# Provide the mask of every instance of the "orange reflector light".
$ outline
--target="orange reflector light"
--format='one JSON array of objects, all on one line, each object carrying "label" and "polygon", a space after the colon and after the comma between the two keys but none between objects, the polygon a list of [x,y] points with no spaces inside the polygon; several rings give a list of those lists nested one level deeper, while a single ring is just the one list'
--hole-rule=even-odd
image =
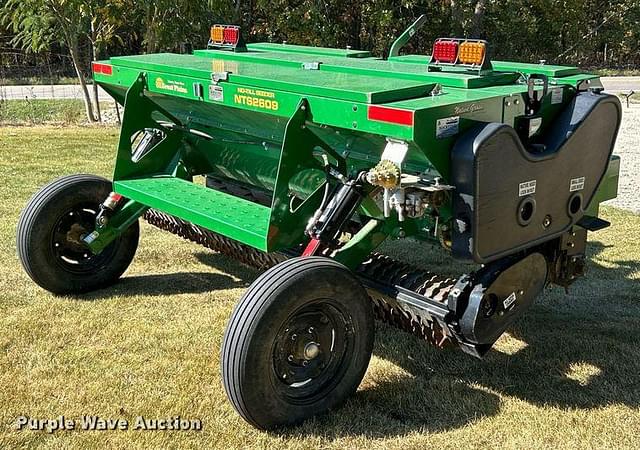
[{"label": "orange reflector light", "polygon": [[214,25],[211,29],[211,41],[216,44],[222,44],[224,41],[224,27],[220,25]]},{"label": "orange reflector light", "polygon": [[113,69],[111,65],[99,63],[93,63],[92,66],[94,74],[98,73],[101,74],[111,76],[113,72]]},{"label": "orange reflector light", "polygon": [[414,122],[414,111],[398,109],[374,105],[368,106],[367,116],[369,120],[412,126]]},{"label": "orange reflector light", "polygon": [[461,64],[465,64],[482,65],[484,60],[486,51],[486,47],[484,43],[480,42],[462,42],[459,47],[458,58]]}]

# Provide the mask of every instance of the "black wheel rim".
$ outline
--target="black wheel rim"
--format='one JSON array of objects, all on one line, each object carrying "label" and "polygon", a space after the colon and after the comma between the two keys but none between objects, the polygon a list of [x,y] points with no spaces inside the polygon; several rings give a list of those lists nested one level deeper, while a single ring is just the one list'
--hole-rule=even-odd
[{"label": "black wheel rim", "polygon": [[274,383],[276,390],[290,402],[303,404],[312,403],[323,397],[335,387],[345,373],[349,362],[348,357],[352,352],[354,345],[354,330],[349,315],[345,313],[339,304],[329,299],[319,299],[307,304],[291,314],[276,336],[272,352]]},{"label": "black wheel rim", "polygon": [[95,230],[95,220],[99,209],[98,205],[90,203],[83,203],[65,211],[57,220],[53,229],[51,240],[52,253],[57,263],[69,273],[78,274],[84,274],[98,270],[103,267],[112,259],[115,249],[114,242],[98,254],[93,254],[83,241],[84,237]]}]

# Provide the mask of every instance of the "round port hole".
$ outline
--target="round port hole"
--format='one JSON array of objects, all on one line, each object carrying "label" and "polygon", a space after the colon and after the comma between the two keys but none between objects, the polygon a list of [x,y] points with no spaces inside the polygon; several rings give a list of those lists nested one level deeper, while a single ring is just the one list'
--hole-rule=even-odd
[{"label": "round port hole", "polygon": [[579,213],[582,209],[582,195],[578,193],[572,196],[569,201],[568,206],[568,211],[571,216],[574,216]]},{"label": "round port hole", "polygon": [[534,215],[536,207],[536,203],[534,199],[529,196],[521,201],[518,207],[517,218],[520,225],[524,226],[528,225],[531,221]]}]

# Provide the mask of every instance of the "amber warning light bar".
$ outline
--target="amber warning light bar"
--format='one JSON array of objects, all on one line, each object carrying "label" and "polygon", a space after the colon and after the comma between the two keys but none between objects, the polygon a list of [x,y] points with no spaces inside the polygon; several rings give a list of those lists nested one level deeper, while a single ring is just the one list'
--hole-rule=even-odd
[{"label": "amber warning light bar", "polygon": [[225,49],[235,51],[246,51],[246,46],[243,40],[240,27],[235,25],[216,25],[211,26],[210,37],[208,44],[208,48]]},{"label": "amber warning light bar", "polygon": [[471,39],[449,38],[440,38],[435,41],[428,69],[432,71],[449,69],[450,70],[471,70],[480,72],[491,71],[492,67],[488,53],[488,44],[485,40]]}]

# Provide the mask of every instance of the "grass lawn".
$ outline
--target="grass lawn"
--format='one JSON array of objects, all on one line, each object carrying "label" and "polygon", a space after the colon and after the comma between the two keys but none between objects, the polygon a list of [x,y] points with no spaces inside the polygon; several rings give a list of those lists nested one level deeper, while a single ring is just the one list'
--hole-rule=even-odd
[{"label": "grass lawn", "polygon": [[[87,123],[87,118],[83,100],[79,99],[28,99],[26,100],[0,100],[0,126],[21,125],[65,124],[70,125],[77,125]],[[107,108],[107,104],[101,101],[101,107],[103,111]]]},{"label": "grass lawn", "polygon": [[[35,286],[23,272],[16,257],[15,238],[16,219],[27,198],[46,182],[65,173],[88,172],[110,175],[118,130],[102,127],[5,127],[0,129],[0,257],[4,264],[0,280],[0,448],[249,448],[458,448],[638,448],[640,424],[640,216],[605,207],[602,213],[614,226],[591,236],[589,273],[565,294],[560,288],[550,289],[482,362],[457,351],[438,351],[402,332],[379,325],[372,363],[357,394],[341,410],[279,433],[260,433],[243,422],[227,402],[221,383],[219,353],[224,326],[234,304],[258,272],[144,224],[136,260],[117,286],[79,297],[55,297]],[[203,431],[66,431],[50,433],[15,429],[16,416],[77,418],[85,414],[132,420],[139,414],[149,418],[181,417],[202,420]],[[451,271],[446,258],[425,244],[423,261],[444,261],[440,270]],[[415,255],[415,244],[404,242],[389,251],[403,254],[402,246]]]}]

